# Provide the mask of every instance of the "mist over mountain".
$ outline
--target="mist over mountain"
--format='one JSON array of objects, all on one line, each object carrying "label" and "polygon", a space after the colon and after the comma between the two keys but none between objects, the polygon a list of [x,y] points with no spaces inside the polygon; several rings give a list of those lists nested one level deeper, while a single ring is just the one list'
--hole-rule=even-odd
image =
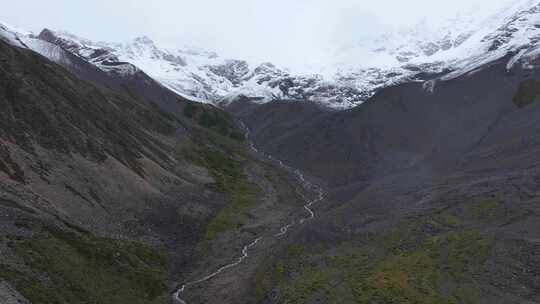
[{"label": "mist over mountain", "polygon": [[120,71],[122,62],[127,62],[140,69],[178,94],[201,101],[217,104],[230,102],[242,96],[260,103],[281,99],[300,100],[310,100],[324,107],[339,109],[347,109],[362,103],[382,88],[405,82],[438,79],[449,79],[471,71],[485,64],[511,54],[516,55],[514,62],[522,54],[532,56],[540,34],[536,25],[539,14],[535,1],[525,0],[506,5],[483,18],[478,18],[475,12],[462,13],[434,26],[424,21],[410,28],[403,28],[360,40],[356,43],[340,49],[328,62],[311,67],[308,73],[267,62],[254,62],[240,58],[225,58],[212,51],[191,48],[171,49],[162,47],[147,36],[142,36],[126,43],[108,42],[94,42],[67,32],[46,30],[36,34],[20,33],[16,35],[45,41],[55,44],[76,55],[84,58],[103,70],[121,73],[133,73],[131,69]]}]

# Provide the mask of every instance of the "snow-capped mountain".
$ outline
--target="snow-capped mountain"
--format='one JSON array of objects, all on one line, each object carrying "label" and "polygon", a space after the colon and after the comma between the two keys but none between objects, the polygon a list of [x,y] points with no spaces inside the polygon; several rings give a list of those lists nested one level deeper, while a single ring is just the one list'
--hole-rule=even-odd
[{"label": "snow-capped mountain", "polygon": [[34,38],[56,45],[86,60],[106,72],[121,75],[128,75],[140,69],[147,73],[162,84],[180,95],[203,102],[219,103],[230,102],[243,95],[256,102],[266,102],[276,99],[305,99],[327,104],[331,103],[333,107],[348,108],[366,97],[364,93],[349,86],[326,80],[321,75],[292,75],[286,69],[277,67],[271,63],[249,64],[247,61],[223,58],[212,52],[187,48],[173,51],[158,47],[149,37],[140,37],[123,44],[115,43],[95,42],[64,32],[57,32],[46,29]]},{"label": "snow-capped mountain", "polygon": [[126,76],[143,71],[166,87],[180,95],[203,102],[218,104],[232,101],[241,96],[263,103],[277,99],[310,100],[326,107],[338,109],[347,109],[364,102],[379,89],[402,82],[415,81],[449,80],[480,68],[484,65],[509,55],[513,58],[507,63],[510,70],[517,62],[528,68],[540,52],[540,5],[538,0],[521,0],[494,12],[487,18],[477,18],[474,13],[463,13],[436,26],[423,22],[411,28],[389,32],[374,39],[366,39],[346,48],[342,48],[330,62],[312,73],[292,73],[286,68],[269,63],[252,63],[242,60],[221,57],[213,52],[186,47],[172,50],[161,47],[148,37],[140,37],[125,43],[94,42],[68,33],[45,29],[38,36],[0,24],[0,37],[16,45],[26,46],[48,57],[58,57],[59,49],[69,52],[87,61],[103,71],[121,76]]},{"label": "snow-capped mountain", "polygon": [[66,55],[67,51],[57,45],[49,43],[37,38],[33,33],[18,29],[14,27],[1,23],[0,24],[0,39],[12,45],[23,48],[28,48],[50,59],[50,60],[65,66],[76,66],[76,62],[73,62],[74,57]]},{"label": "snow-capped mountain", "polygon": [[60,46],[73,53],[84,58],[106,72],[121,74],[134,72],[131,67],[140,68],[167,87],[181,95],[204,102],[215,102],[232,92],[234,88],[239,88],[246,80],[247,75],[251,78],[258,76],[257,72],[266,71],[263,67],[251,70],[245,61],[221,58],[215,53],[191,48],[181,49],[172,51],[158,47],[149,37],[139,37],[126,43],[117,43],[95,42],[64,32],[56,32],[46,29],[38,35],[39,38]]},{"label": "snow-capped mountain", "polygon": [[[463,13],[437,26],[433,26],[423,22],[412,28],[388,33],[372,40],[367,40],[341,51],[336,58],[336,65],[342,74],[347,75],[358,73],[362,75],[370,69],[387,75],[379,78],[381,83],[373,82],[373,72],[358,83],[358,76],[354,79],[356,87],[369,89],[371,84],[376,87],[389,85],[393,83],[414,80],[427,80],[424,73],[439,74],[441,80],[448,80],[465,74],[482,66],[511,54],[525,55],[534,49],[540,39],[540,5],[538,0],[521,0],[494,12],[485,19],[477,19],[475,12]],[[366,58],[374,64],[364,64]]]}]

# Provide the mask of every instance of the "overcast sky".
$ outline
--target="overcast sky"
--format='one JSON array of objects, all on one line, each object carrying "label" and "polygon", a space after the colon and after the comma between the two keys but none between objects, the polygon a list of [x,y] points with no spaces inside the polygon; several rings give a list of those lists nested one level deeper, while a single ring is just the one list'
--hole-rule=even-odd
[{"label": "overcast sky", "polygon": [[169,47],[188,45],[214,50],[225,56],[258,60],[271,60],[283,63],[304,60],[308,57],[312,60],[326,56],[340,45],[353,43],[363,36],[375,35],[383,29],[410,26],[424,19],[434,23],[452,16],[460,11],[475,8],[480,18],[486,11],[514,0],[375,0],[191,0],[155,0],[151,1],[133,0],[97,0],[85,1],[63,0],[17,0],[4,3],[0,12],[0,21],[29,30],[38,31],[45,27],[67,31],[94,40],[122,42],[144,34]]}]

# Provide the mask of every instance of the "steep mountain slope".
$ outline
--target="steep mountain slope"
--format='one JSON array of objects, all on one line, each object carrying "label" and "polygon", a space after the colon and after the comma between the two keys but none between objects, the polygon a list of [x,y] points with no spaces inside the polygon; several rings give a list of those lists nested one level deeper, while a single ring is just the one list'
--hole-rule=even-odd
[{"label": "steep mountain slope", "polygon": [[[85,81],[33,51],[23,42],[10,44],[0,40],[0,228],[0,300],[36,303],[168,303],[176,281],[183,281],[229,262],[248,239],[255,235],[274,232],[295,213],[302,201],[289,174],[249,153],[241,132],[231,116],[213,107],[182,101],[180,112],[165,112],[159,106],[159,102]],[[221,296],[220,292],[193,294],[214,301],[218,298],[234,304],[247,292],[247,286]],[[98,80],[109,80],[110,75],[98,69]],[[247,281],[236,279],[235,284],[245,286]],[[225,285],[232,274],[220,278]]]},{"label": "steep mountain slope", "polygon": [[[257,144],[286,162],[310,173],[329,187],[330,200],[316,209],[320,218],[291,238],[289,247],[276,254],[273,260],[260,269],[261,280],[253,288],[262,289],[259,300],[265,303],[284,302],[311,303],[339,301],[343,303],[435,303],[520,303],[539,300],[538,277],[538,211],[539,176],[538,139],[540,107],[538,100],[540,72],[527,60],[507,70],[508,56],[477,72],[440,82],[433,91],[426,90],[421,83],[404,84],[382,90],[364,104],[352,110],[330,113],[318,109],[309,103],[270,103],[239,112],[250,127]],[[264,274],[279,268],[279,275]]]},{"label": "steep mountain slope", "polygon": [[[161,297],[166,290],[167,270],[159,253],[147,245],[136,246],[120,239],[137,239],[133,230],[144,227],[133,220],[147,207],[160,202],[156,210],[171,208],[165,194],[171,185],[160,180],[172,177],[170,168],[174,163],[171,142],[163,139],[175,133],[179,123],[169,116],[162,115],[149,104],[140,103],[109,91],[103,91],[77,78],[43,57],[26,49],[12,47],[0,41],[0,97],[1,109],[0,144],[2,151],[0,163],[2,226],[0,276],[31,301],[37,303],[86,301],[100,284],[109,284],[111,280],[121,282],[110,292],[104,291],[95,296],[106,301],[115,292],[128,299]],[[111,264],[96,257],[109,255],[116,250],[120,259],[130,259],[135,262],[129,266],[110,260]],[[132,286],[143,276],[147,276],[141,283],[149,287],[133,292],[127,291],[124,286]],[[46,272],[51,282],[47,285],[40,278],[39,272]],[[87,284],[101,275],[104,280],[91,287]],[[153,233],[146,235],[155,240],[163,238]],[[79,286],[73,289],[64,288],[70,282]],[[132,274],[131,278],[122,277],[122,271]],[[154,269],[144,264],[155,265]],[[132,220],[131,228],[126,224]]]},{"label": "steep mountain slope", "polygon": [[[148,102],[151,101],[156,102],[161,109],[176,114],[181,113],[181,108],[178,103],[185,100],[166,88],[136,67],[127,63],[115,65],[117,69],[112,72],[108,69],[106,74],[100,68],[83,58],[66,50],[62,45],[54,44],[48,41],[45,34],[42,40],[30,33],[24,34],[5,25],[0,28],[0,37],[15,46],[28,48],[44,56],[62,66],[81,79],[88,81],[105,88],[120,92],[132,98],[141,98]],[[132,71],[128,73],[120,72],[124,70]]]},{"label": "steep mountain slope", "polygon": [[[311,163],[302,166],[317,176],[328,176],[334,185],[341,185],[362,176],[382,174],[434,160],[444,159],[463,152],[479,141],[501,114],[515,109],[512,98],[523,78],[537,70],[527,70],[517,67],[509,74],[506,69],[506,59],[502,59],[495,65],[475,74],[463,76],[452,80],[439,82],[433,91],[425,90],[423,83],[412,83],[400,85],[382,90],[362,106],[351,110],[335,113],[313,109],[309,103],[294,105],[284,102],[257,107],[246,116],[259,143],[270,152],[296,164]],[[389,163],[384,165],[374,162],[374,158],[383,163]],[[387,155],[391,153],[396,153],[391,158]],[[298,114],[296,119],[293,113]]]}]

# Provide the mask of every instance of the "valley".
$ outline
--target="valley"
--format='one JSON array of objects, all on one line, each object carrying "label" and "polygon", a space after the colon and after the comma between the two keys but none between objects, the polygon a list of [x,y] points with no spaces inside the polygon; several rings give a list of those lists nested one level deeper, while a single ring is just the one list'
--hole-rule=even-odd
[{"label": "valley", "polygon": [[[311,209],[314,204],[321,203],[324,199],[324,192],[320,186],[316,186],[309,182],[299,170],[290,167],[286,165],[281,161],[274,158],[270,155],[261,154],[250,139],[250,131],[246,128],[244,124],[240,122],[241,127],[245,130],[244,138],[249,141],[248,144],[255,156],[265,159],[278,164],[281,169],[292,174],[296,177],[296,181],[301,185],[302,189],[296,188],[297,194],[301,197],[305,204],[303,208],[308,215],[297,219],[293,219],[290,223],[283,226],[279,229],[279,232],[269,236],[259,236],[253,241],[242,248],[241,254],[235,262],[222,266],[215,271],[199,279],[183,283],[173,294],[173,300],[181,304],[188,303],[182,298],[184,293],[188,292],[191,287],[203,284],[217,276],[220,276],[223,272],[241,265],[249,256],[250,251],[261,243],[265,242],[269,237],[278,238],[277,242],[279,242],[279,238],[286,236],[290,229],[298,225],[302,225],[308,220],[315,219],[315,212]],[[309,199],[302,192],[303,190],[312,192],[315,191],[316,195],[314,199]],[[261,246],[275,246],[276,240],[269,245],[263,244]]]},{"label": "valley", "polygon": [[427,32],[420,27],[363,41],[340,54],[364,54],[375,66],[345,63],[332,75],[295,73],[273,64],[225,58],[213,52],[186,47],[174,50],[163,48],[146,36],[124,43],[96,42],[66,32],[46,29],[34,34],[0,23],[0,304],[212,303],[303,304],[326,303],[399,303],[494,304],[540,303],[540,67],[538,63],[540,3],[519,0],[479,21],[466,15]]}]

